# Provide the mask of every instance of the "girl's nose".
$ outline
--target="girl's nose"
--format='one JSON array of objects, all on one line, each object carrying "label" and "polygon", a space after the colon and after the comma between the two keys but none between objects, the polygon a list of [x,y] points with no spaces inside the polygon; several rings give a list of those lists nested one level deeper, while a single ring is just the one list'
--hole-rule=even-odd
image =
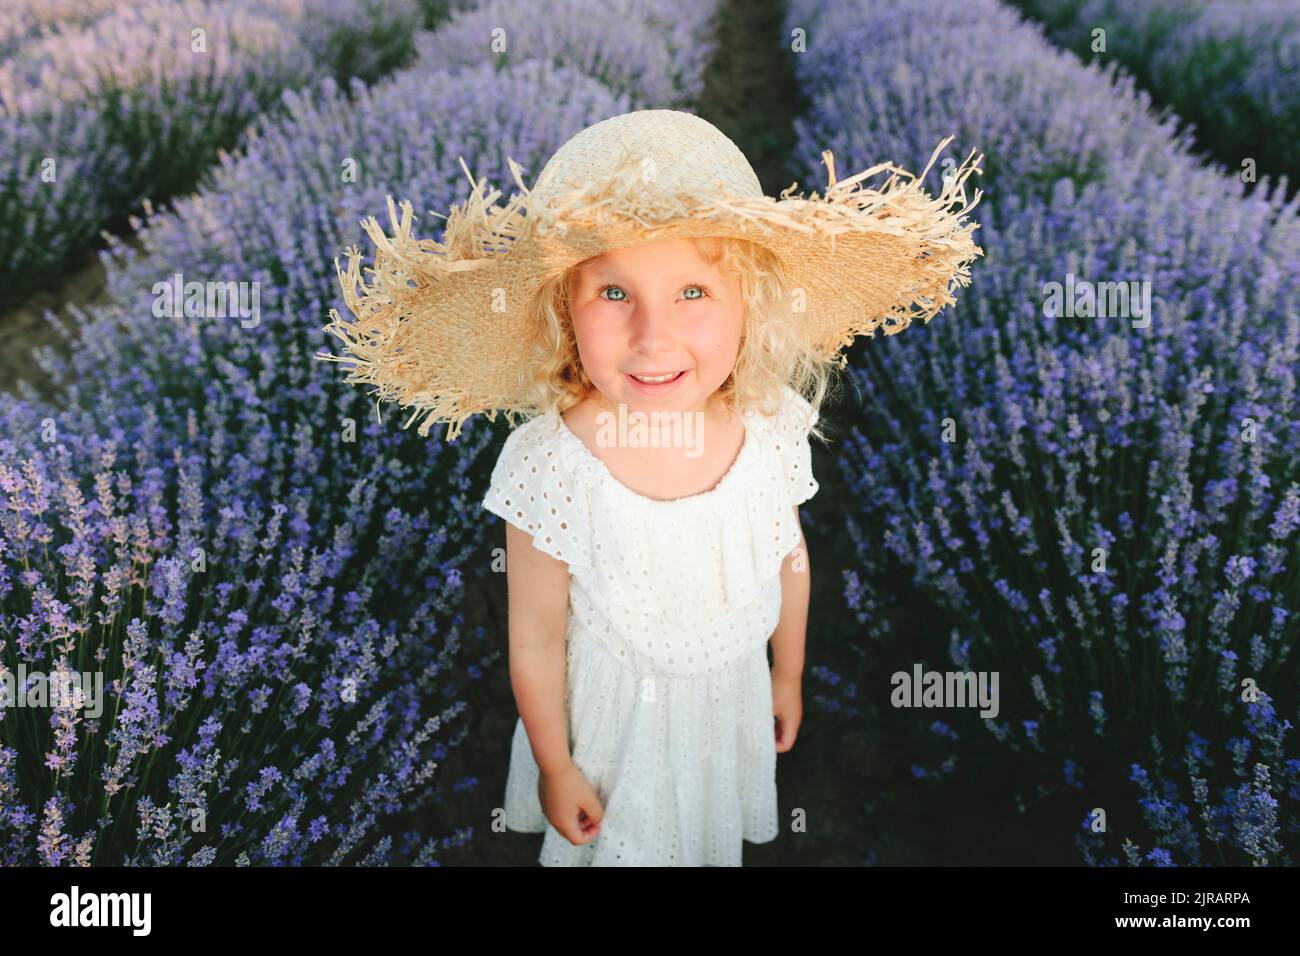
[{"label": "girl's nose", "polygon": [[646,307],[638,304],[631,319],[629,346],[634,351],[651,355],[672,350],[674,344],[672,330],[673,315],[670,307]]}]

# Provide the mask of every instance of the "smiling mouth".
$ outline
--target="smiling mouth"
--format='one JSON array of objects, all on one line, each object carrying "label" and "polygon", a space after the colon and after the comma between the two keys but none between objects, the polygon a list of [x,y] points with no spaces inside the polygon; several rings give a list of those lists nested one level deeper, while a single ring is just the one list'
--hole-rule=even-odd
[{"label": "smiling mouth", "polygon": [[676,372],[669,372],[653,374],[647,374],[627,373],[631,377],[640,382],[647,384],[659,384],[674,381],[684,373],[684,370]]}]

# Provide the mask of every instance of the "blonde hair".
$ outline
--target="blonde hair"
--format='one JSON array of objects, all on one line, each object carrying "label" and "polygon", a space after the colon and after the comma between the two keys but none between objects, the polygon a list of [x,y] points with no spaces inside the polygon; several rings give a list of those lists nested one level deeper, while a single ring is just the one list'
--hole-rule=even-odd
[{"label": "blonde hair", "polygon": [[[740,280],[744,309],[741,342],[734,369],[720,389],[725,408],[734,413],[751,409],[772,416],[782,404],[782,386],[788,385],[809,401],[818,416],[811,433],[824,442],[826,437],[820,427],[820,409],[832,380],[829,370],[838,363],[821,357],[807,334],[806,327],[793,313],[788,281],[778,256],[764,246],[742,239],[727,237],[690,238],[701,259]],[[595,388],[580,362],[569,308],[580,263],[543,284],[530,303],[530,318],[541,333],[533,346],[532,375],[528,390],[534,408],[541,414],[552,409],[561,412],[583,400]]]}]

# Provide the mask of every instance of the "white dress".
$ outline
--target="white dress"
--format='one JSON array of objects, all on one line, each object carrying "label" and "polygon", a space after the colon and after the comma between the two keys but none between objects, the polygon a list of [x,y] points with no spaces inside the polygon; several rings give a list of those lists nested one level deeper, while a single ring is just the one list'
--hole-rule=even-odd
[{"label": "white dress", "polygon": [[528,421],[509,434],[495,467],[484,507],[533,535],[533,545],[570,565],[570,601],[567,624],[566,714],[572,758],[600,798],[604,814],[599,838],[575,847],[544,818],[537,791],[539,772],[522,719],[515,726],[505,799],[505,824],[512,831],[545,832],[539,863],[546,866],[740,866],[743,841],[766,843],[778,836],[775,735],[767,644],[778,623],[781,601],[780,571],[785,557],[800,541],[792,508],[819,490],[812,474],[808,431],[813,423],[810,403],[788,387],[786,405],[773,418],[746,412],[744,442],[732,465],[711,491],[672,500],[648,499],[619,482],[553,410]]}]

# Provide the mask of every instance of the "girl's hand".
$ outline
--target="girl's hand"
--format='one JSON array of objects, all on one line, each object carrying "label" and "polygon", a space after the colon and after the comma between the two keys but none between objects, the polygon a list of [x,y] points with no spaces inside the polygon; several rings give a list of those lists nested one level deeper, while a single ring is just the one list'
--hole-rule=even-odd
[{"label": "girl's hand", "polygon": [[544,773],[539,777],[538,791],[544,815],[559,832],[574,845],[584,845],[599,837],[603,808],[597,795],[580,769],[571,762],[566,769],[550,775]]},{"label": "girl's hand", "polygon": [[793,676],[780,675],[773,671],[772,678],[772,695],[775,724],[775,748],[778,753],[784,753],[792,749],[802,718],[802,707],[801,674]]}]

